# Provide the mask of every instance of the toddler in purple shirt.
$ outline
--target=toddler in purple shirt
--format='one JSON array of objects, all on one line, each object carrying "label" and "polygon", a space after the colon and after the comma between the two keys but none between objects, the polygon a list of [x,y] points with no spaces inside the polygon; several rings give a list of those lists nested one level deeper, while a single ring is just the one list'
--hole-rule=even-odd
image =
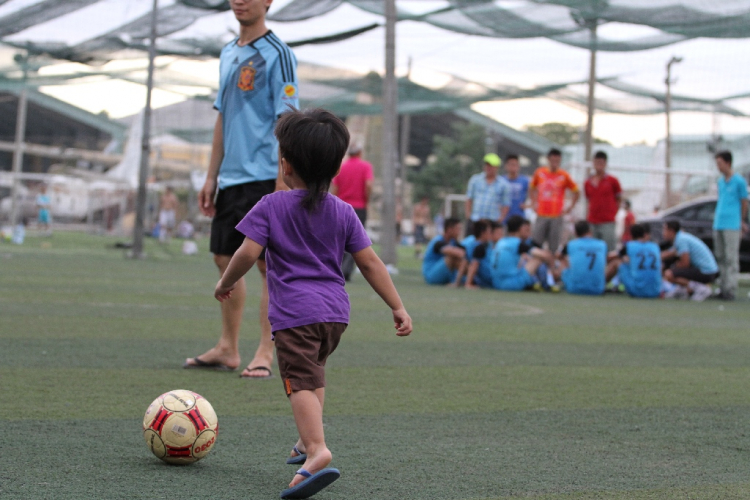
[{"label": "toddler in purple shirt", "polygon": [[336,174],[349,144],[349,134],[343,122],[324,109],[301,111],[293,110],[280,117],[274,130],[279,142],[280,166],[284,181],[291,191],[281,191],[265,196],[236,227],[247,237],[241,247],[234,255],[215,289],[215,297],[221,302],[230,296],[238,280],[248,272],[265,247],[269,296],[269,316],[275,340],[279,369],[300,436],[286,463],[303,464],[280,498],[308,498],[338,479],[339,470],[328,467],[333,457],[325,443],[322,416],[325,387],[324,367],[327,358],[335,349],[349,321],[350,306],[341,267],[344,252],[351,253],[363,276],[391,309],[397,336],[408,336],[412,330],[412,322],[383,263],[372,249],[370,240],[351,206],[327,193],[332,179]]}]

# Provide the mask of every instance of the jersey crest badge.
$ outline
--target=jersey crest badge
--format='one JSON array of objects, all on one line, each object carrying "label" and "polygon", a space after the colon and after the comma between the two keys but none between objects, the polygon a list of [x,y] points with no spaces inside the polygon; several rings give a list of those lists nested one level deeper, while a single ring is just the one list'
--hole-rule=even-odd
[{"label": "jersey crest badge", "polygon": [[237,84],[238,88],[243,91],[249,91],[254,90],[255,78],[257,71],[256,69],[252,67],[252,60],[248,65],[241,68]]}]

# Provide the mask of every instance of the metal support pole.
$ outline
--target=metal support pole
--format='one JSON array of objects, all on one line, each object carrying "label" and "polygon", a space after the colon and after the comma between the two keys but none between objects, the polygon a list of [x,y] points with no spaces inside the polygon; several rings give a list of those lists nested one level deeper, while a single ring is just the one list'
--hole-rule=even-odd
[{"label": "metal support pole", "polygon": [[673,56],[667,64],[666,89],[665,107],[666,123],[665,154],[665,167],[667,171],[665,178],[665,202],[667,207],[671,206],[672,195],[671,191],[671,175],[670,171],[671,165],[671,125],[670,121],[671,107],[671,84],[673,83],[671,79],[671,68],[673,64],[681,62],[682,58]]},{"label": "metal support pole", "polygon": [[25,134],[27,118],[27,90],[26,86],[28,74],[28,54],[24,55],[18,54],[15,59],[21,66],[23,73],[21,90],[18,97],[17,115],[12,170],[13,168],[13,179],[11,197],[11,206],[10,223],[13,228],[18,223],[19,207],[19,195],[20,177],[22,170],[25,142]]},{"label": "metal support pole", "polygon": [[383,80],[383,170],[383,195],[381,236],[380,240],[381,248],[381,258],[385,264],[395,266],[397,262],[395,225],[396,221],[395,206],[395,169],[397,162],[398,145],[396,140],[398,124],[397,116],[397,84],[395,76],[395,37],[396,15],[395,0],[385,0],[386,33],[385,48],[385,76]]},{"label": "metal support pole", "polygon": [[591,161],[592,155],[593,129],[593,124],[595,104],[596,67],[597,43],[597,20],[593,20],[590,25],[591,39],[590,63],[588,96],[587,103],[587,124],[585,134],[585,161]]},{"label": "metal support pole", "polygon": [[158,20],[158,0],[153,0],[151,23],[147,85],[147,94],[143,120],[143,127],[138,187],[132,251],[131,256],[136,259],[143,257],[144,225],[146,205],[146,184],[149,170],[150,148],[151,104],[151,100],[153,85],[154,65],[156,53],[157,24]]},{"label": "metal support pole", "polygon": [[[400,184],[400,196],[399,196],[403,213],[405,213],[407,205],[406,194],[407,172],[406,158],[409,152],[411,124],[411,115],[407,114],[401,114],[400,145],[399,159],[401,183]],[[406,79],[407,83],[410,77],[412,60],[410,56],[408,63]]]}]

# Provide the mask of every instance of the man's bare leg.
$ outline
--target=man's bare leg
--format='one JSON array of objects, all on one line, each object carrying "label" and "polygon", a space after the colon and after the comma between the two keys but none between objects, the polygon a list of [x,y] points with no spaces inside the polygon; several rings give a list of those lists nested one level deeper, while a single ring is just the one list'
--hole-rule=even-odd
[{"label": "man's bare leg", "polygon": [[263,378],[271,374],[263,369],[257,369],[263,367],[270,369],[273,361],[273,356],[274,344],[272,338],[271,326],[268,316],[268,302],[269,302],[265,261],[259,259],[256,264],[260,272],[262,283],[261,297],[259,311],[259,320],[261,333],[258,347],[253,358],[242,373],[241,376],[245,378]]},{"label": "man's bare leg", "polygon": [[[221,302],[222,328],[221,336],[216,346],[198,357],[205,363],[220,363],[230,368],[236,369],[240,365],[239,342],[239,334],[246,297],[246,287],[244,277],[238,281],[237,285],[230,298]],[[231,256],[221,255],[214,255],[214,260],[219,270],[220,277],[224,273],[231,259]],[[187,358],[186,364],[196,364],[193,358]]]}]

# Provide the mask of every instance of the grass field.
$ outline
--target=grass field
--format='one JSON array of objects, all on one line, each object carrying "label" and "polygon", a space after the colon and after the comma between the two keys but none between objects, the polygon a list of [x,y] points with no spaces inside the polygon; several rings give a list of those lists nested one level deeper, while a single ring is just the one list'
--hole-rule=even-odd
[{"label": "grass field", "polygon": [[[315,498],[324,499],[717,499],[750,498],[750,304],[745,287],[734,304],[634,300],[621,296],[587,298],[566,295],[460,291],[423,286],[417,264],[405,248],[396,282],[416,327],[412,337],[400,340],[393,332],[389,311],[359,275],[351,282],[352,322],[338,351],[329,360],[326,412],[327,440],[343,478]],[[126,260],[110,238],[60,233],[51,238],[29,238],[23,247],[0,244],[0,422],[5,430],[0,446],[0,499],[152,498],[276,499],[295,471],[283,462],[297,436],[280,380],[246,381],[234,374],[181,370],[184,358],[204,352],[216,339],[220,312],[211,292],[218,276],[203,244],[201,256],[180,256],[178,241],[166,248],[150,241],[146,261]],[[141,436],[141,419],[148,404],[161,393],[181,387],[204,395],[217,411],[222,429],[215,448],[205,460],[188,467],[167,466],[151,455]],[[241,347],[246,362],[257,344],[257,274],[253,271]]]}]

